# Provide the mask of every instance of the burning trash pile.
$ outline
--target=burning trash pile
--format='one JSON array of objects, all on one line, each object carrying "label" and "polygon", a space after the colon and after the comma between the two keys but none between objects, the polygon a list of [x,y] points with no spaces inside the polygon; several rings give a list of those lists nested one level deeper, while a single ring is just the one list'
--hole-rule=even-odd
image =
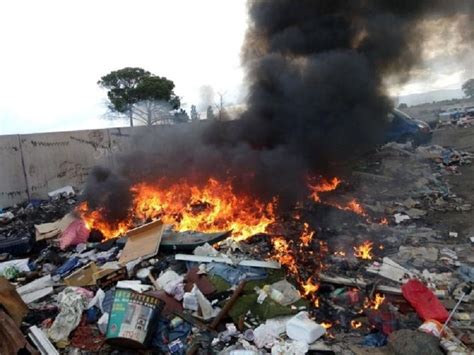
[{"label": "burning trash pile", "polygon": [[[332,353],[377,347],[400,353],[418,346],[432,353],[468,353],[472,342],[471,326],[473,269],[466,260],[471,260],[466,248],[457,237],[423,226],[424,211],[442,207],[461,213],[468,207],[450,192],[443,176],[453,173],[452,166],[461,162],[445,162],[445,150],[435,146],[415,147],[390,143],[359,163],[351,177],[308,179],[309,195],[305,202],[284,213],[279,212],[277,200],[266,204],[237,195],[228,184],[211,179],[201,189],[196,186],[184,188],[184,182],[178,182],[167,190],[148,185],[132,186],[135,199],[133,212],[119,224],[109,224],[99,210],[92,211],[72,195],[2,210],[1,232],[13,246],[18,234],[30,235],[30,248],[25,252],[18,248],[2,249],[0,289],[2,349],[0,353],[15,353],[22,349],[47,355],[71,350],[102,353],[140,349],[169,354],[200,353],[303,354],[311,350]],[[399,189],[385,193],[392,179],[406,179]],[[400,172],[399,162],[409,167]],[[428,179],[421,189],[419,179]]]},{"label": "burning trash pile", "polygon": [[[125,353],[137,351],[171,354],[250,354],[361,353],[374,346],[395,354],[468,354],[472,345],[472,285],[474,281],[470,241],[456,231],[426,226],[425,218],[434,211],[464,213],[473,207],[451,191],[445,176],[462,171],[460,167],[471,162],[469,154],[435,146],[416,147],[395,143],[383,144],[392,104],[387,91],[387,80],[401,85],[422,60],[418,39],[423,39],[425,27],[458,18],[459,35],[471,38],[472,2],[412,1],[272,1],[249,1],[249,27],[242,52],[248,87],[247,110],[233,122],[193,122],[135,137],[129,151],[106,165],[93,167],[81,196],[38,201],[0,211],[0,353]],[[72,189],[67,187],[50,195],[70,194]],[[29,248],[17,247],[20,238],[26,238]]]}]

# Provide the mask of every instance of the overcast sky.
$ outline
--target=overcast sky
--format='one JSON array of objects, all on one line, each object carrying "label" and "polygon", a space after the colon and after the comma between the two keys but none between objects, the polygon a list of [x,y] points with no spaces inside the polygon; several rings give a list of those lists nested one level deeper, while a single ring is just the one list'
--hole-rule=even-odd
[{"label": "overcast sky", "polygon": [[[240,67],[240,50],[247,24],[245,0],[86,0],[76,1],[54,0],[15,0],[0,2],[1,63],[0,68],[0,134],[9,134],[94,128],[116,125],[127,125],[126,121],[112,123],[101,118],[106,111],[106,92],[96,85],[99,78],[111,71],[128,66],[137,66],[173,80],[176,85],[175,92],[182,97],[186,109],[199,102],[199,87],[210,84],[216,91],[225,91],[229,101],[236,100],[244,76]],[[399,93],[403,94],[447,87],[459,87],[462,73],[453,70],[427,82],[413,82]]]},{"label": "overcast sky", "polygon": [[[128,66],[137,66],[173,80],[176,85],[175,91],[188,106],[199,100],[199,86],[210,85],[217,90],[226,91],[229,100],[233,99],[242,80],[239,55],[247,23],[245,0],[224,1],[220,0],[136,0],[132,1],[112,0],[87,0],[75,1],[53,0],[29,0],[1,1],[0,8],[1,57],[0,74],[0,134],[6,134],[92,128],[110,125],[108,121],[101,119],[105,111],[106,91],[97,86],[97,81],[108,72]],[[126,125],[126,121],[113,123],[117,125]]]}]

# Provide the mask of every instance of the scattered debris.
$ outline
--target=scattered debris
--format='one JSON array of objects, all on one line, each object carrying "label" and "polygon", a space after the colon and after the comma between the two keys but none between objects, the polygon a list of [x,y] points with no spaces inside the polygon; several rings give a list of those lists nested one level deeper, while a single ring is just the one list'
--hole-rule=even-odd
[{"label": "scattered debris", "polygon": [[[176,354],[210,353],[233,354],[303,354],[313,351],[340,353],[440,353],[440,348],[449,353],[466,353],[473,342],[472,319],[474,295],[470,291],[474,278],[470,249],[474,239],[472,233],[453,226],[459,233],[426,225],[424,221],[433,211],[463,213],[471,209],[471,205],[452,192],[443,177],[462,172],[458,167],[471,162],[470,154],[436,146],[414,147],[410,144],[391,143],[382,147],[359,166],[353,176],[357,189],[339,179],[331,180],[316,188],[318,201],[304,202],[261,231],[245,239],[229,230],[232,224],[203,231],[175,230],[164,221],[136,216],[113,237],[93,228],[76,207],[76,194],[70,186],[51,192],[49,201],[34,201],[2,210],[0,218],[0,334],[15,334],[0,344],[0,352],[11,353],[29,347],[30,353],[52,354],[67,352],[114,353],[140,350]],[[196,201],[191,212],[197,215],[209,207],[207,201]],[[352,196],[341,196],[340,190]]]},{"label": "scattered debris", "polygon": [[48,193],[48,196],[52,199],[56,199],[62,197],[70,197],[75,195],[75,192],[72,186],[68,185],[61,188],[55,190]]}]

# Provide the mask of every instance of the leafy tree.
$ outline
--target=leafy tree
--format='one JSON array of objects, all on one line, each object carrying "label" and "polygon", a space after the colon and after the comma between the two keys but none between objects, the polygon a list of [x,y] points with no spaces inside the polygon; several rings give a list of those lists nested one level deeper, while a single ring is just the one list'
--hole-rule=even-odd
[{"label": "leafy tree", "polygon": [[184,123],[189,122],[189,118],[190,119],[187,113],[184,109],[180,109],[180,110],[174,113],[173,117],[173,121],[176,123]]},{"label": "leafy tree", "polygon": [[97,83],[102,87],[108,89],[107,95],[109,100],[109,108],[111,112],[121,114],[127,114],[130,120],[130,126],[133,126],[134,119],[140,121],[148,126],[159,123],[169,123],[173,121],[171,111],[179,109],[180,105],[180,98],[174,94],[174,83],[166,78],[153,75],[149,72],[139,68],[126,67],[103,76]]},{"label": "leafy tree", "polygon": [[133,126],[133,117],[132,106],[137,103],[138,99],[135,94],[135,90],[140,82],[145,78],[150,76],[151,73],[141,68],[126,67],[122,69],[111,72],[100,79],[97,84],[102,87],[108,89],[107,95],[109,100],[109,108],[112,112],[123,113],[127,113],[130,120],[130,126]]},{"label": "leafy tree", "polygon": [[469,79],[462,85],[462,89],[467,97],[472,98],[474,98],[474,79]]},{"label": "leafy tree", "polygon": [[403,109],[407,109],[408,107],[409,106],[405,103],[400,103],[398,107],[398,109],[403,110]]}]

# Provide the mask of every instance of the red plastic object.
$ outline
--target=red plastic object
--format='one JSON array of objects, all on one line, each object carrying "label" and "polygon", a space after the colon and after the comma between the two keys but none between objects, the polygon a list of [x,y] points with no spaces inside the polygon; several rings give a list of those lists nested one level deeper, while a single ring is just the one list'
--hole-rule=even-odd
[{"label": "red plastic object", "polygon": [[412,279],[402,286],[402,293],[405,298],[416,311],[419,316],[424,320],[436,320],[444,324],[448,317],[448,312],[431,290],[430,290],[422,283],[418,280]]},{"label": "red plastic object", "polygon": [[79,244],[87,242],[90,232],[85,225],[84,221],[80,220],[75,220],[68,226],[61,236],[59,242],[61,250],[64,250],[70,246],[75,246]]}]

